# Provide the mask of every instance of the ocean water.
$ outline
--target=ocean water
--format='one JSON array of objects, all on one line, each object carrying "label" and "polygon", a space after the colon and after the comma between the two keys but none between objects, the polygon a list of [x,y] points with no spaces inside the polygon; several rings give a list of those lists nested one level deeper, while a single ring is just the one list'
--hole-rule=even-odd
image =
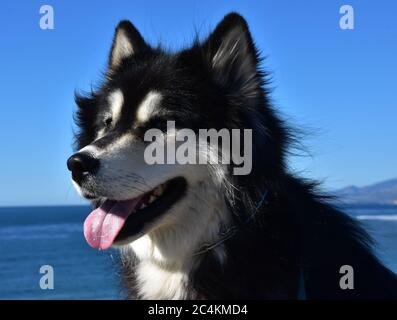
[{"label": "ocean water", "polygon": [[[89,207],[69,206],[71,207],[38,207],[0,208],[0,299],[123,299],[125,294],[119,289],[120,277],[117,262],[117,254],[116,250],[99,251],[91,249],[84,240],[82,227],[84,219],[90,211]],[[395,272],[397,272],[397,207],[383,208],[375,208],[358,207],[345,210],[350,214],[361,221],[377,241],[379,257]],[[54,290],[44,290],[40,288],[40,278],[44,275],[39,272],[42,265],[49,265],[53,267],[54,273]]]},{"label": "ocean water", "polygon": [[[40,207],[0,208],[0,299],[119,299],[124,297],[119,289],[119,276],[117,272],[117,253],[114,249],[100,252],[89,247],[84,238],[83,231],[83,221],[90,211],[89,207],[68,206],[70,207]],[[42,265],[49,265],[53,267],[54,273],[54,289],[41,290],[39,283],[42,276],[39,272]]]}]

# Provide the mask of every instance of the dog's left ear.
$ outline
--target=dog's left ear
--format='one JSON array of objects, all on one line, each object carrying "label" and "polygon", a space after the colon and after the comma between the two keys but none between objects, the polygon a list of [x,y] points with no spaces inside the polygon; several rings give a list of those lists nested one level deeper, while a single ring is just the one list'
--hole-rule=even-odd
[{"label": "dog's left ear", "polygon": [[222,20],[204,43],[203,48],[207,57],[207,63],[209,63],[217,82],[241,93],[254,94],[258,86],[260,85],[258,71],[258,54],[251,36],[247,23],[243,17],[236,13],[231,13],[226,16]]},{"label": "dog's left ear", "polygon": [[145,42],[143,38],[139,32],[135,27],[130,21],[125,20],[120,22],[116,28],[114,36],[111,50],[109,58],[109,68],[114,69],[121,65],[122,61],[128,58],[135,56],[144,52],[150,48]]}]

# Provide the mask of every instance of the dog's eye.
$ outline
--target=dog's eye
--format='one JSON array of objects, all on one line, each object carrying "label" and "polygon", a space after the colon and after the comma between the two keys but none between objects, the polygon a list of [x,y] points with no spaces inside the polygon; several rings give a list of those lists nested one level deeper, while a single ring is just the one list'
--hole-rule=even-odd
[{"label": "dog's eye", "polygon": [[112,117],[109,117],[105,118],[103,122],[105,127],[108,128],[109,128],[112,122]]}]

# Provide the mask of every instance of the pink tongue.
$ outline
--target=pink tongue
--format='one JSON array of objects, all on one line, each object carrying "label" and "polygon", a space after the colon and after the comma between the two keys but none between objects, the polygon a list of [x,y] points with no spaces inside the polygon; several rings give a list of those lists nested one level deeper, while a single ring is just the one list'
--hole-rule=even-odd
[{"label": "pink tongue", "polygon": [[100,250],[108,249],[113,243],[115,238],[122,228],[126,220],[130,214],[138,209],[144,200],[144,195],[131,200],[119,201],[114,201],[106,200],[102,206],[92,211],[86,219],[84,223],[84,235],[89,245]]}]

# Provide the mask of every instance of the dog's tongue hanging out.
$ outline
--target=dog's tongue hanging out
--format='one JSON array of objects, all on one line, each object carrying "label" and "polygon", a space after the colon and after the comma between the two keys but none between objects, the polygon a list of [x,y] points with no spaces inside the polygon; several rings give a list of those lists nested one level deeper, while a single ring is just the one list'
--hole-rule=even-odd
[{"label": "dog's tongue hanging out", "polygon": [[84,235],[89,245],[94,248],[101,250],[108,249],[113,243],[115,238],[122,228],[129,215],[137,211],[146,199],[146,195],[141,196],[131,200],[119,201],[115,201],[107,200],[98,208],[92,211],[86,219],[84,223]]}]

